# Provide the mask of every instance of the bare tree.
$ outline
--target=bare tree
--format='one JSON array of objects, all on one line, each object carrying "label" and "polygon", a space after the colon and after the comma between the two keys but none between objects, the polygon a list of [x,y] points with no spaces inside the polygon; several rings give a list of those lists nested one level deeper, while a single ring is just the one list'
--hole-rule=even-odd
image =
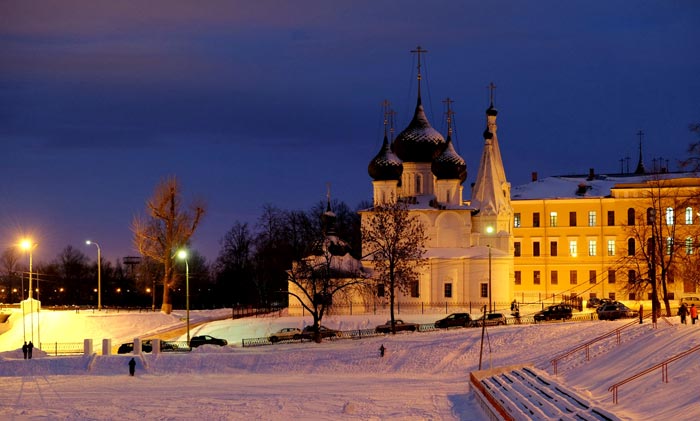
[{"label": "bare tree", "polygon": [[667,316],[671,315],[668,283],[675,280],[675,275],[683,274],[686,279],[687,275],[682,268],[684,262],[693,261],[693,244],[700,233],[698,225],[694,224],[693,205],[697,208],[699,202],[697,193],[693,193],[693,189],[678,183],[672,179],[657,178],[646,182],[647,187],[635,208],[636,223],[626,229],[631,241],[628,245],[628,255],[623,261],[623,266],[636,268],[635,275],[631,275],[626,290],[640,294],[651,288],[652,308],[660,310],[660,299],[663,300]]},{"label": "bare tree", "polygon": [[6,296],[5,298],[6,302],[13,301],[12,293],[13,289],[13,282],[17,277],[16,271],[17,269],[17,263],[19,259],[19,255],[16,247],[9,247],[5,249],[0,257],[0,263],[4,277],[6,288]]},{"label": "bare tree", "polygon": [[163,295],[161,311],[167,314],[171,313],[172,307],[170,292],[174,282],[173,261],[173,254],[177,249],[186,245],[196,229],[205,211],[204,203],[194,202],[185,210],[182,200],[180,185],[175,177],[170,177],[158,183],[152,197],[146,203],[147,217],[136,216],[132,223],[133,239],[136,249],[144,256],[150,258],[163,265],[164,272],[163,279]]},{"label": "bare tree", "polygon": [[[681,167],[685,168],[690,171],[694,171],[695,172],[700,171],[700,140],[689,144],[687,152],[688,152],[688,156],[685,160],[681,161]],[[694,123],[689,125],[689,130],[694,133],[700,136],[700,123]]]},{"label": "bare tree", "polygon": [[395,321],[394,308],[397,291],[408,293],[412,285],[419,281],[420,269],[425,263],[424,256],[426,252],[425,245],[427,238],[424,227],[417,216],[412,216],[404,202],[399,201],[377,206],[372,210],[368,212],[362,226],[362,234],[363,252],[373,263],[377,282],[388,288],[390,305],[392,333],[395,333]]}]

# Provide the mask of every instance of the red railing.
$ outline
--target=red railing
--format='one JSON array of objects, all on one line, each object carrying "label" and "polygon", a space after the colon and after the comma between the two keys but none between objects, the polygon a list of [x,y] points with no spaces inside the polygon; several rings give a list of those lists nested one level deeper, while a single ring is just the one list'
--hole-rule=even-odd
[{"label": "red railing", "polygon": [[[634,325],[638,325],[640,322],[635,319],[635,321],[629,323],[617,328],[617,329],[595,338],[572,349],[558,356],[551,360],[551,363],[553,367],[553,374],[557,376],[558,368],[558,362],[563,359],[581,350],[585,350],[586,357],[586,361],[590,360],[589,350],[591,345],[604,339],[606,339],[612,336],[616,336],[617,345],[620,343],[620,335],[621,331]],[[643,318],[651,318],[650,314]]]},{"label": "red railing", "polygon": [[674,356],[666,360],[651,367],[625,379],[611,386],[608,390],[613,393],[613,403],[618,404],[618,390],[620,386],[630,382],[660,368],[662,373],[662,382],[668,383],[668,364],[684,357],[696,351],[700,350],[700,344],[690,349]]}]

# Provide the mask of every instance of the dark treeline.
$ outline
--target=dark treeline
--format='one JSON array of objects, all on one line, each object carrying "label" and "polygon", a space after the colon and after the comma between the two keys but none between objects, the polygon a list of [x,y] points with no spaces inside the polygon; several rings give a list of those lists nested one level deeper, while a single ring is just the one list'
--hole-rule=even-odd
[{"label": "dark treeline", "polygon": [[[190,307],[196,309],[237,306],[274,307],[287,305],[287,273],[293,261],[309,255],[322,234],[321,217],[327,206],[326,202],[320,201],[306,211],[283,210],[271,205],[265,205],[255,225],[236,221],[220,240],[220,250],[215,262],[209,262],[195,251],[191,251],[188,261],[189,267]],[[97,263],[76,247],[68,245],[49,263],[35,262],[32,272],[34,295],[45,306],[97,306]],[[143,257],[138,265],[124,264],[120,258],[116,263],[101,261],[101,299],[103,307],[134,307],[159,308],[162,295],[162,266]],[[0,303],[16,303],[28,296],[28,266],[21,250],[11,246],[0,257]],[[368,202],[353,210],[341,201],[333,200],[330,205],[337,218],[336,234],[351,245],[355,257],[359,257],[361,242],[359,209],[372,207]],[[178,260],[174,263],[177,275],[172,288],[174,308],[185,308],[185,264]]]}]

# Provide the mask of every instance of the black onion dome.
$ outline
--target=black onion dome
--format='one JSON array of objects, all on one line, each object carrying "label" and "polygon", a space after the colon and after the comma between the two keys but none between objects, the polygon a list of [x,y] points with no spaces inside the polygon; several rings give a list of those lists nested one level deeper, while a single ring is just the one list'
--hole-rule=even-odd
[{"label": "black onion dome", "polygon": [[444,137],[429,124],[419,97],[414,116],[408,127],[401,132],[395,140],[393,145],[393,149],[397,156],[404,162],[424,162],[429,163],[441,152],[445,145]]},{"label": "black onion dome", "polygon": [[403,163],[390,148],[388,140],[385,134],[382,147],[379,153],[369,162],[368,171],[369,175],[376,181],[400,180],[403,172]]},{"label": "black onion dome", "polygon": [[467,174],[466,164],[464,160],[454,149],[450,136],[448,135],[446,148],[433,161],[431,167],[433,174],[439,179],[459,179],[461,184],[466,180]]},{"label": "black onion dome", "polygon": [[484,139],[491,139],[493,138],[493,134],[487,129],[483,132],[483,135]]},{"label": "black onion dome", "polygon": [[487,116],[497,116],[498,112],[496,108],[495,108],[492,103],[486,111]]}]

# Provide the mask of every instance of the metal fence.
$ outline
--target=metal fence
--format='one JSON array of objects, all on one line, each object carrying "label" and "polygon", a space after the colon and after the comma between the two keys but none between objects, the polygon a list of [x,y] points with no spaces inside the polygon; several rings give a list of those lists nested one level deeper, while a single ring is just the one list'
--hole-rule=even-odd
[{"label": "metal fence", "polygon": [[84,343],[81,342],[77,343],[61,343],[55,342],[49,343],[45,343],[41,342],[39,348],[43,351],[50,355],[58,356],[59,355],[80,355],[84,353]]}]

